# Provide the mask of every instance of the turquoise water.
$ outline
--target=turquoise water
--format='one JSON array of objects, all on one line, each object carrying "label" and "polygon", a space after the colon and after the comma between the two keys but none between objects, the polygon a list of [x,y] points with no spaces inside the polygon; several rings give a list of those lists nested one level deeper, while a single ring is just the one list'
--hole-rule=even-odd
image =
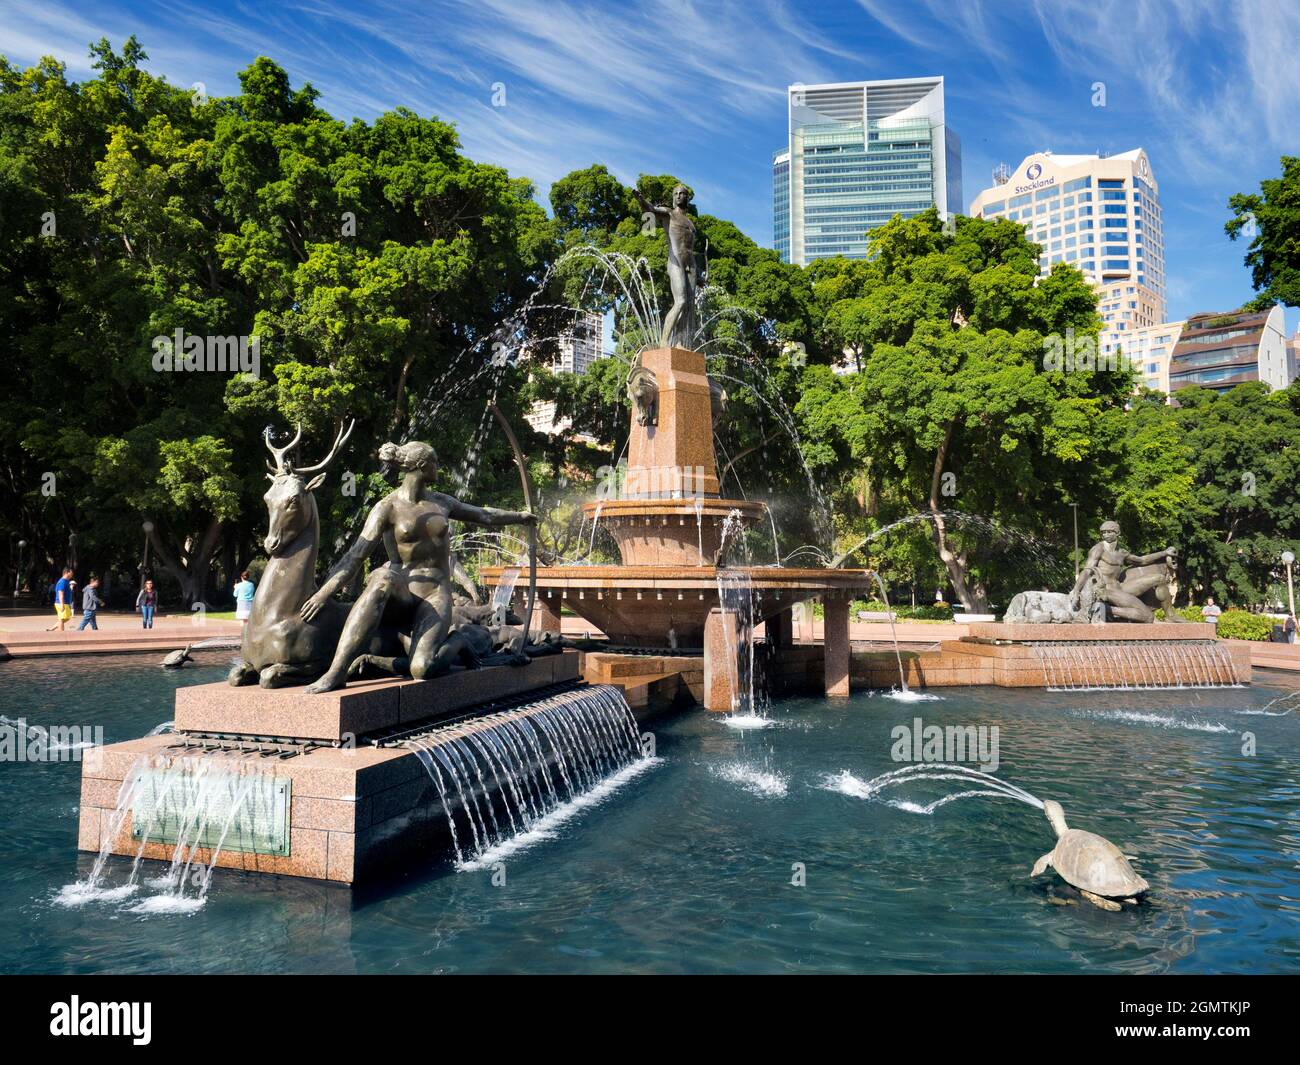
[{"label": "turquoise water", "polygon": [[[456,872],[443,865],[369,891],[219,870],[203,907],[191,913],[134,914],[129,900],[66,908],[55,901],[60,888],[87,874],[92,857],[75,851],[80,765],[0,763],[0,972],[573,972],[1279,972],[1300,969],[1300,712],[1271,717],[1257,712],[1287,690],[1262,684],[1242,690],[1129,693],[1049,693],[949,688],[940,700],[907,704],[861,692],[845,706],[798,698],[776,704],[768,729],[740,731],[698,710],[655,727],[659,764],[564,825],[559,834],[509,858],[499,887],[490,870]],[[1102,833],[1122,847],[1153,887],[1148,903],[1120,914],[1051,902],[1053,875],[1029,880],[1032,862],[1053,845],[1043,814],[1012,799],[971,798],[944,805],[928,816],[853,795],[858,783],[892,769],[890,728],[919,716],[927,724],[999,727],[999,775],[1039,796],[1061,800],[1071,825]],[[164,674],[150,657],[0,664],[0,713],[36,724],[103,724],[107,743],[138,736],[170,717],[175,687],[221,679],[229,654],[206,653],[196,669]],[[886,797],[920,804],[962,787],[945,781],[890,792]],[[130,862],[118,860],[108,878],[124,881]],[[1247,732],[1254,735],[1255,755],[1242,754]],[[807,886],[791,885],[800,862]]]}]

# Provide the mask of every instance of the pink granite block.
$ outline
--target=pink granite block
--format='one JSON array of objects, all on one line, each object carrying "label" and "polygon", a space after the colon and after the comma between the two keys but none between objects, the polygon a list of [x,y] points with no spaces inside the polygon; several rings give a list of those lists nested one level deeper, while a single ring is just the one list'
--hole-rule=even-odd
[{"label": "pink granite block", "polygon": [[1214,626],[1207,623],[1182,623],[1158,622],[1149,624],[1120,622],[1112,622],[1096,625],[1086,623],[1078,624],[1043,625],[1022,623],[977,622],[968,624],[969,635],[977,639],[1033,641],[1054,640],[1108,641],[1115,640],[1168,640],[1209,639],[1214,637]]},{"label": "pink granite block", "polygon": [[324,829],[334,832],[354,832],[357,827],[357,804],[355,800],[321,798],[294,794],[291,800],[290,822],[294,827]]},{"label": "pink granite block", "polygon": [[326,879],[350,883],[356,879],[355,856],[356,835],[351,832],[329,831],[327,841],[327,856]]}]

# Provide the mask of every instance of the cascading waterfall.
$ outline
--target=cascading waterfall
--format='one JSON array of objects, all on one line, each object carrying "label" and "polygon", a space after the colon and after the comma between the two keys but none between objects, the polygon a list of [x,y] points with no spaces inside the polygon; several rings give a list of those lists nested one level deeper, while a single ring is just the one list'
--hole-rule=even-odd
[{"label": "cascading waterfall", "polygon": [[720,561],[729,543],[738,544],[743,556],[743,567],[729,567],[719,564],[715,576],[721,610],[733,618],[733,623],[724,626],[727,665],[730,683],[733,723],[765,721],[765,716],[759,712],[756,683],[754,630],[759,620],[758,604],[751,571],[752,565],[742,515],[734,509],[723,522],[718,555]]},{"label": "cascading waterfall", "polygon": [[905,696],[910,693],[907,683],[895,626],[894,615],[891,608],[883,580],[879,573],[873,570],[872,574],[877,584],[889,623],[899,674],[900,686],[899,693]]},{"label": "cascading waterfall", "polygon": [[[219,856],[228,845],[238,844],[240,850],[256,850],[252,799],[277,780],[275,772],[240,756],[214,752],[200,756],[143,755],[132,764],[121,783],[115,810],[101,830],[100,848],[87,879],[65,886],[58,899],[65,905],[78,905],[93,900],[114,901],[135,893],[140,886],[143,857],[148,844],[168,843],[173,846],[167,873],[148,885],[158,890],[135,907],[138,913],[195,909],[205,901]],[[107,885],[108,858],[128,822],[140,840],[127,882],[114,886]]]},{"label": "cascading waterfall", "polygon": [[636,722],[619,686],[591,685],[563,691],[524,706],[433,728],[402,741],[420,760],[434,786],[445,817],[458,868],[481,868],[535,841],[551,837],[559,825],[658,761],[643,754]]},{"label": "cascading waterfall", "polygon": [[734,617],[734,624],[723,626],[727,647],[727,661],[732,697],[732,713],[742,718],[761,716],[756,713],[754,647],[754,635],[756,607],[753,581],[750,572],[745,569],[720,568],[715,572],[721,609]]},{"label": "cascading waterfall", "polygon": [[503,571],[500,580],[493,593],[491,604],[493,611],[494,622],[498,624],[502,623],[508,610],[521,570],[517,567],[511,567]]},{"label": "cascading waterfall", "polygon": [[1044,686],[1050,690],[1153,690],[1232,687],[1237,686],[1233,664],[1225,649],[1216,640],[1072,641],[1046,641],[1027,642],[1042,670]]}]

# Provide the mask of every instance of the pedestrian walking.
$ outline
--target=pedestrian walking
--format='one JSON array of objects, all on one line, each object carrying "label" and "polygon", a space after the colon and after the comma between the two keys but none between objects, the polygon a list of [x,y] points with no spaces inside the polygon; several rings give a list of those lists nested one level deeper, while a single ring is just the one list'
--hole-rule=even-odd
[{"label": "pedestrian walking", "polygon": [[88,626],[92,629],[97,631],[98,627],[96,618],[98,609],[105,603],[98,595],[99,579],[96,575],[90,579],[84,591],[82,600],[83,618],[78,628],[79,632]]},{"label": "pedestrian walking", "polygon": [[53,631],[57,628],[60,632],[65,631],[65,625],[73,617],[73,583],[71,579],[73,572],[72,567],[64,567],[61,578],[54,585],[53,601],[57,622],[45,631]]},{"label": "pedestrian walking", "polygon": [[142,616],[142,628],[152,630],[157,601],[157,594],[153,582],[150,578],[146,582],[137,597],[136,606]]}]

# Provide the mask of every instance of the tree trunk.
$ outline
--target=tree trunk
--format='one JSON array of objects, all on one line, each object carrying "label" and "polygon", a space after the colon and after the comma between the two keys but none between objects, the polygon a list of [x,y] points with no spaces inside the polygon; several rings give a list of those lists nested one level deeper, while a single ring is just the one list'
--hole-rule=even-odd
[{"label": "tree trunk", "polygon": [[955,423],[949,423],[942,443],[936,452],[933,468],[928,507],[932,517],[932,536],[940,559],[947,570],[956,596],[967,611],[977,613],[986,612],[986,600],[980,588],[972,588],[969,577],[969,562],[964,552],[959,553],[954,551],[948,532],[940,503],[940,490],[944,468],[955,427]]},{"label": "tree trunk", "polygon": [[160,566],[180,583],[183,604],[188,608],[196,603],[206,603],[206,598],[210,564],[226,522],[214,517],[193,551],[182,558],[167,550],[157,533],[157,522],[147,534]]},{"label": "tree trunk", "polygon": [[401,427],[408,414],[407,393],[407,383],[416,353],[413,347],[406,355],[403,360],[395,390],[394,408],[389,430],[389,436],[395,435]]}]

